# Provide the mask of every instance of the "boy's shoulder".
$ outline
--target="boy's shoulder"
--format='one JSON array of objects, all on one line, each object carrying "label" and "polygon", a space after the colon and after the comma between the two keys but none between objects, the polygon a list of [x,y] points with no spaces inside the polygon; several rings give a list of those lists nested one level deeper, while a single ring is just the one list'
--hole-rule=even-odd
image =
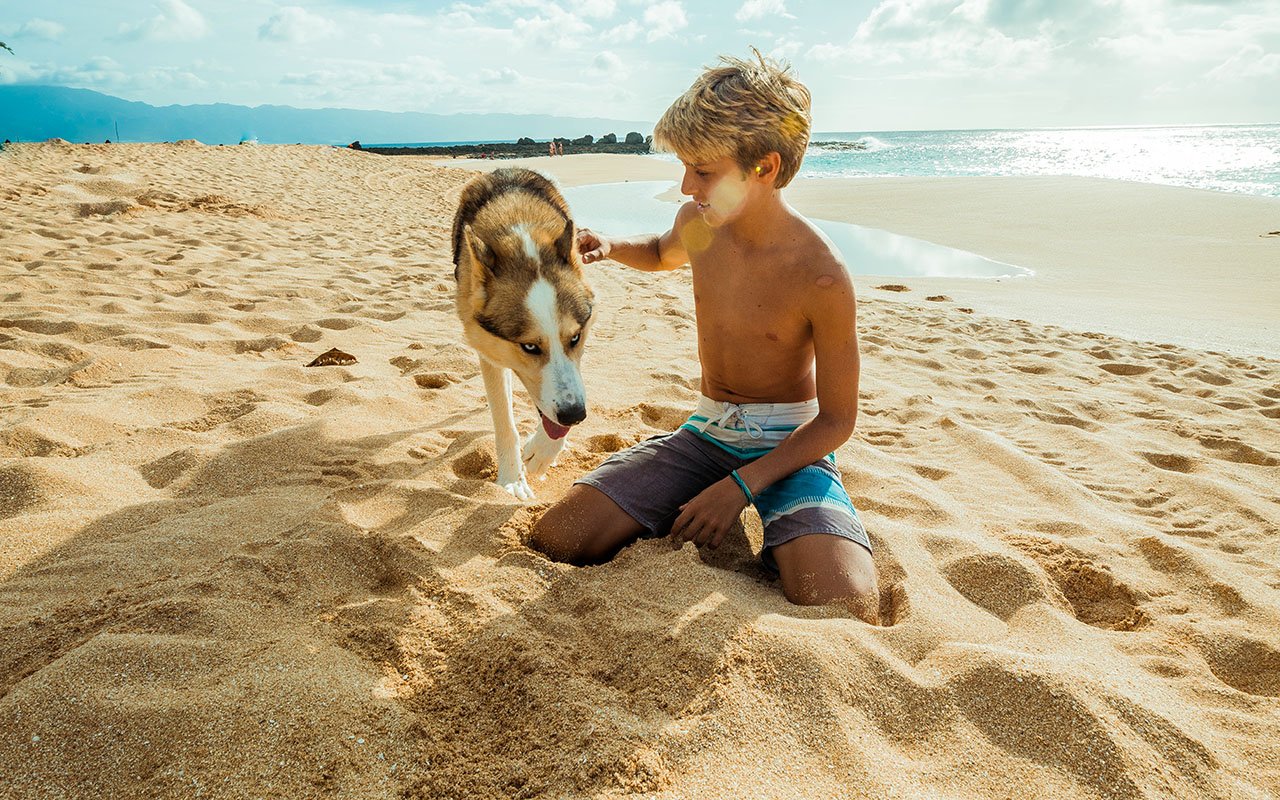
[{"label": "boy's shoulder", "polygon": [[845,282],[849,281],[848,270],[842,255],[834,243],[814,222],[798,212],[791,210],[789,224],[791,233],[786,260],[792,264],[793,268],[817,277],[827,275]]}]

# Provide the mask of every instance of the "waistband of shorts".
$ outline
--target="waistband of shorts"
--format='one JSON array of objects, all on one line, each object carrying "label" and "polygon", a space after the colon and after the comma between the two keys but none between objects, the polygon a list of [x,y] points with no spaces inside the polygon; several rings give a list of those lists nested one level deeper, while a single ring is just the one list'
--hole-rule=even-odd
[{"label": "waistband of shorts", "polygon": [[743,458],[751,458],[764,454],[783,441],[797,428],[818,415],[818,400],[783,403],[759,403],[739,404],[714,400],[703,395],[688,422],[681,426]]},{"label": "waistband of shorts", "polygon": [[736,404],[726,401],[720,401],[701,395],[692,415],[712,419],[720,418],[731,409],[735,409],[743,421],[749,420],[764,428],[789,426],[793,429],[817,416],[819,409],[817,398],[804,401],[781,403],[750,403]]}]

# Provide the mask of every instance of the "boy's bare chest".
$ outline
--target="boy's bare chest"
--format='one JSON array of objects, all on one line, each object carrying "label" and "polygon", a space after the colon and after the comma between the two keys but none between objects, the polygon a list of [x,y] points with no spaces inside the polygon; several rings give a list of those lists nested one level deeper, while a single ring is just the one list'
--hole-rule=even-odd
[{"label": "boy's bare chest", "polygon": [[731,339],[739,345],[754,343],[766,348],[802,345],[809,338],[809,325],[802,312],[802,290],[797,286],[791,270],[764,271],[748,269],[735,269],[721,265],[705,267],[695,264],[693,270],[693,288],[700,338],[705,344],[710,340]]}]

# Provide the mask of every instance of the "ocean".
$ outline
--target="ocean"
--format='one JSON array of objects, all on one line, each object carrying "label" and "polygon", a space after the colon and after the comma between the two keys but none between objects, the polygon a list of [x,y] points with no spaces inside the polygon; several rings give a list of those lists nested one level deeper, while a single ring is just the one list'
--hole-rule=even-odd
[{"label": "ocean", "polygon": [[1280,124],[1264,125],[935,131],[814,133],[799,178],[886,176],[992,176],[1065,175],[1095,177],[1268,196],[1280,196]]},{"label": "ocean", "polygon": [[[929,131],[814,132],[799,178],[891,176],[985,176],[1072,175],[1171,185],[1266,196],[1280,196],[1280,124],[1241,125]],[[491,144],[499,140],[401,143],[375,146],[439,146],[459,144]],[[660,154],[652,157],[675,161],[674,156]]]}]

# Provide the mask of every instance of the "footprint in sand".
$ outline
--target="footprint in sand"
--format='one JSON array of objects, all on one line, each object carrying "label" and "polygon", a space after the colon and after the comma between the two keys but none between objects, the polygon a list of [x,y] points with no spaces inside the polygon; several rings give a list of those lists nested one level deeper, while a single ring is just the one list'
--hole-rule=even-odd
[{"label": "footprint in sand", "polygon": [[1202,445],[1219,453],[1221,458],[1232,462],[1260,466],[1275,466],[1280,465],[1280,459],[1275,458],[1247,444],[1236,440],[1213,436],[1202,436],[1197,439]]},{"label": "footprint in sand", "polygon": [[1153,371],[1153,367],[1115,362],[1099,364],[1100,368],[1109,373],[1119,376],[1133,376],[1145,374]]},{"label": "footprint in sand", "polygon": [[942,468],[919,464],[911,464],[911,468],[923,477],[935,481],[941,480],[953,474],[952,471]]},{"label": "footprint in sand", "polygon": [[1121,631],[1132,631],[1148,623],[1148,616],[1139,606],[1134,590],[1116,578],[1106,566],[1095,563],[1087,555],[1051,541],[1025,536],[1014,536],[1009,543],[1038,563],[1070,604],[1074,616],[1080,621],[1097,628]]},{"label": "footprint in sand", "polygon": [[943,566],[941,572],[954,589],[968,600],[1005,621],[1025,605],[1039,601],[1052,602],[1051,598],[1056,594],[1045,575],[1010,556],[997,553],[980,553],[954,559]]},{"label": "footprint in sand", "polygon": [[586,441],[586,446],[589,451],[595,453],[609,453],[616,452],[628,446],[628,442],[619,435],[614,433],[596,435],[590,438]]},{"label": "footprint in sand", "polygon": [[441,389],[446,387],[457,380],[453,376],[448,373],[442,372],[433,372],[414,375],[413,378],[418,387],[428,389]]},{"label": "footprint in sand", "polygon": [[1215,386],[1222,386],[1230,384],[1232,381],[1228,378],[1206,369],[1197,369],[1184,373],[1186,377],[1190,377]]},{"label": "footprint in sand", "polygon": [[1138,454],[1154,466],[1165,470],[1182,473],[1190,473],[1196,469],[1196,460],[1183,455],[1142,452]]},{"label": "footprint in sand", "polygon": [[493,480],[497,474],[497,463],[492,441],[481,440],[474,443],[452,461],[451,468],[455,475],[461,478],[473,480]]},{"label": "footprint in sand", "polygon": [[1232,633],[1221,633],[1201,638],[1197,641],[1198,648],[1216,677],[1229,686],[1247,694],[1271,697],[1280,696],[1280,653],[1267,643]]},{"label": "footprint in sand", "polygon": [[895,292],[909,292],[910,288],[904,285],[896,284],[886,284],[872,287],[879,290]]},{"label": "footprint in sand", "polygon": [[687,409],[668,406],[649,404],[645,403],[635,407],[640,413],[641,419],[646,425],[665,430],[675,430],[689,418]]},{"label": "footprint in sand", "polygon": [[318,341],[323,337],[324,333],[317,327],[313,325],[304,325],[290,334],[290,338],[296,342],[311,343]]}]

